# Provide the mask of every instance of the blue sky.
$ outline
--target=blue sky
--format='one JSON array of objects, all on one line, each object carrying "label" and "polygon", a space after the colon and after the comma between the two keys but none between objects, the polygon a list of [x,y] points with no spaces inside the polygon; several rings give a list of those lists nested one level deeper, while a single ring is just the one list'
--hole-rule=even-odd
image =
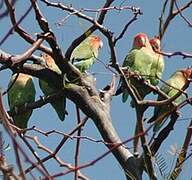
[{"label": "blue sky", "polygon": [[[143,32],[147,33],[150,38],[158,33],[159,23],[159,17],[161,12],[162,0],[152,1],[136,0],[134,1],[124,1],[124,5],[140,7],[143,14],[130,26],[123,39],[121,39],[117,45],[117,60],[121,65],[125,56],[131,48],[133,38],[136,33]],[[69,17],[65,24],[59,28],[54,24],[67,16],[67,13],[53,8],[49,8],[42,3],[39,3],[43,13],[50,23],[51,28],[57,37],[57,39],[64,52],[73,40],[83,33],[90,24],[74,16]],[[60,122],[52,108],[48,105],[34,111],[29,123],[30,127],[34,125],[43,130],[48,131],[54,129],[67,133],[75,126],[76,122],[75,109],[75,105],[68,100],[67,107],[69,114],[64,122]],[[164,51],[169,52],[179,51],[192,52],[192,32],[190,27],[178,16],[171,23],[162,41],[162,47]],[[128,103],[122,104],[120,96],[112,98],[111,113],[113,123],[118,133],[122,140],[128,139],[133,136],[135,120],[135,113]],[[120,166],[112,155],[109,155],[94,165],[81,171],[92,180],[109,180],[124,179],[124,175]],[[170,145],[176,144],[179,149],[186,132],[189,120],[185,121],[178,121],[173,132],[170,135],[166,143],[163,144],[160,151],[165,158],[169,159],[168,164],[170,169],[174,157],[169,154]],[[104,25],[117,35],[119,34],[124,25],[132,16],[131,11],[126,10],[121,12],[115,11],[110,11],[104,21]],[[102,144],[90,142],[86,140],[81,140],[81,163],[86,163],[96,158],[108,149]],[[22,53],[30,46],[16,34],[12,34],[0,48],[5,51],[14,55]],[[165,71],[163,77],[164,81],[176,70],[191,65],[191,59],[182,59],[182,57],[174,57],[170,58],[165,58]],[[97,88],[100,89],[110,82],[112,77],[112,73],[104,67],[103,63],[96,62],[90,72],[95,75],[97,82]],[[83,0],[73,1],[60,1],[66,4],[72,4],[76,8],[100,8],[104,1],[100,0],[95,1],[93,0],[87,1]],[[35,37],[35,33],[41,32],[35,19],[33,10],[22,23],[22,26],[31,34]],[[69,140],[59,154],[65,162],[74,163],[74,140]],[[94,33],[101,36],[104,42],[104,46],[100,53],[99,59],[105,64],[108,64],[110,60],[110,53],[106,38],[98,31]],[[91,120],[90,120],[83,129],[83,135],[91,137],[97,140],[101,138],[98,131]],[[37,133],[35,133],[40,139],[42,143],[53,149],[58,143],[61,136],[55,135],[51,135],[47,138]],[[11,71],[8,70],[0,72],[0,87],[5,90],[9,79],[11,75]],[[16,6],[17,19],[22,15],[29,6],[28,1],[24,0],[20,0]],[[9,18],[4,18],[0,23],[1,30],[0,33],[1,40],[11,26]],[[181,180],[183,176],[191,177],[190,164],[191,160],[189,160],[181,173]],[[53,173],[58,171],[60,167],[54,160],[46,163],[46,166],[50,168]],[[188,104],[182,111],[182,118],[191,118],[191,108]],[[36,86],[36,100],[42,94],[38,86],[38,80],[34,79]],[[6,152],[10,157],[9,162],[14,163],[13,157],[11,156],[12,150]],[[151,110],[146,113],[146,117],[150,117],[152,111]],[[44,156],[47,154],[37,149],[37,152]],[[191,19],[189,10],[184,13]],[[114,5],[118,6],[123,1],[117,1]],[[68,175],[65,179],[71,179],[73,176]],[[95,17],[95,13],[90,13],[91,17]],[[188,91],[191,96],[191,87],[189,87]],[[7,144],[10,141],[5,136]],[[6,97],[4,98],[6,106],[7,106]],[[129,142],[128,147],[133,145]],[[36,54],[38,55],[41,53],[37,51]],[[154,96],[149,96],[149,98],[154,98]]]}]

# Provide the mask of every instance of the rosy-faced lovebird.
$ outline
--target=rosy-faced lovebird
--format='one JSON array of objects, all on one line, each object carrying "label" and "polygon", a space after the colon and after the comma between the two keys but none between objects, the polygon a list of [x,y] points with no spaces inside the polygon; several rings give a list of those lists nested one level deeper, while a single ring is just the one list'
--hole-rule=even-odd
[{"label": "rosy-faced lovebird", "polygon": [[[53,107],[56,112],[58,116],[61,121],[64,121],[66,112],[65,110],[66,106],[66,97],[63,95],[62,95],[55,99],[51,102],[50,103],[52,107]],[[41,79],[39,79],[39,84],[40,88],[46,97],[47,96],[52,95],[57,93],[59,90],[51,84],[47,84],[49,83]],[[45,63],[48,67],[49,68],[54,71],[61,75],[61,72],[58,67],[55,63],[52,57],[47,54],[44,53],[42,56],[45,61]]]},{"label": "rosy-faced lovebird", "polygon": [[[166,83],[162,85],[161,90],[170,97],[172,97],[178,93],[180,89],[181,90],[186,90],[182,88],[186,87],[186,89],[189,82],[189,78],[190,80],[192,77],[192,68],[187,68],[185,69],[178,70],[173,74],[172,74],[170,78],[166,81]],[[153,129],[154,133],[158,132],[168,118],[170,116],[166,114],[174,107],[170,104],[168,104],[169,105],[156,106],[154,110],[154,114],[152,118],[149,119],[148,123],[150,123],[156,121]],[[177,105],[182,102],[185,96],[182,94],[176,99],[175,99],[174,103]],[[159,95],[157,99],[157,101],[159,101],[164,99],[166,99]]]},{"label": "rosy-faced lovebird", "polygon": [[155,53],[155,55],[153,59],[153,62],[151,68],[150,79],[150,83],[155,86],[159,83],[159,79],[161,79],[164,69],[164,59],[162,55],[157,52],[160,52],[161,50],[160,43],[160,39],[157,37],[153,37],[155,38],[150,39],[150,43]]},{"label": "rosy-faced lovebird", "polygon": [[[11,78],[8,87],[10,88],[8,91],[8,102],[10,109],[10,111],[12,111],[16,108],[22,105],[36,101],[35,100],[35,93],[36,95],[35,87],[33,81],[32,76],[26,74],[21,73],[17,74],[14,74]],[[18,114],[17,116],[17,114],[13,116],[13,120],[16,126],[17,126],[20,128],[27,128],[28,122],[30,117],[32,113],[32,110],[27,110],[26,112]]]},{"label": "rosy-faced lovebird", "polygon": [[99,49],[102,48],[103,44],[103,43],[100,37],[95,35],[90,35],[75,48],[72,53],[71,58],[72,63],[82,72],[84,72],[91,68],[91,67],[94,63],[98,57]]},{"label": "rosy-faced lovebird", "polygon": [[[132,49],[130,50],[128,54],[125,58],[123,63],[123,67],[127,67],[130,71],[135,73],[142,77],[145,80],[149,81],[150,80],[151,68],[155,55],[155,54],[149,42],[149,40],[146,34],[142,33],[139,33],[134,37]],[[127,78],[127,79],[133,87],[137,90],[138,94],[140,97],[140,99],[142,99],[151,91],[145,86],[135,81],[135,79],[131,78]],[[121,94],[119,93],[123,92],[122,99],[123,103],[124,102],[127,100],[128,96],[128,92],[125,88],[123,83],[121,83],[121,80],[120,78],[120,82],[121,84],[119,89],[117,90],[116,95]]]}]

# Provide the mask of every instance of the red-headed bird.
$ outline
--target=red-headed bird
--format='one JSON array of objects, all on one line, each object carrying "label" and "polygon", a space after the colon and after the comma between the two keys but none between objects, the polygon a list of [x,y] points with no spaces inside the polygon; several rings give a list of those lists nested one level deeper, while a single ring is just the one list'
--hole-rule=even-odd
[{"label": "red-headed bird", "polygon": [[[66,98],[63,93],[63,95],[51,102],[50,103],[52,107],[53,107],[56,112],[58,116],[61,121],[64,121],[66,113],[65,109],[66,107]],[[49,84],[45,81],[41,79],[39,79],[39,84],[40,88],[46,97],[47,96],[52,95],[58,92],[59,90],[55,87],[50,84]],[[61,75],[61,72],[57,65],[55,63],[54,59],[49,55],[44,53],[42,56],[44,60],[46,65],[52,70]]]},{"label": "red-headed bird", "polygon": [[[154,60],[155,54],[151,46],[148,38],[146,34],[142,33],[139,33],[134,37],[132,49],[130,50],[128,54],[125,58],[122,66],[125,67],[127,67],[130,71],[135,73],[141,76],[143,79],[148,81],[150,83],[151,67]],[[151,92],[149,88],[148,88],[142,84],[138,83],[138,80],[136,83],[135,79],[128,77],[127,79],[133,87],[137,90],[138,94],[140,97],[140,99],[144,99],[144,98],[147,94]],[[120,94],[123,91],[122,100],[124,103],[127,99],[129,94],[125,87],[120,78],[120,88],[117,90],[116,95]]]},{"label": "red-headed bird", "polygon": [[[184,87],[188,85],[189,81],[192,77],[192,68],[188,68],[184,69],[178,70],[173,74],[172,74],[170,78],[167,80],[165,84],[164,83],[160,89],[170,97],[172,97],[178,93],[180,89],[181,90],[185,90]],[[156,106],[154,110],[154,114],[152,118],[150,119],[149,119],[148,123],[154,122],[155,120],[155,125],[153,129],[154,133],[158,132],[168,118],[169,116],[167,114],[172,106],[171,104],[167,104],[169,105]],[[182,102],[185,96],[182,94],[173,102],[177,104],[178,104]],[[157,101],[160,101],[166,99],[159,95],[157,99]]]},{"label": "red-headed bird", "polygon": [[150,39],[150,43],[155,53],[155,58],[154,56],[153,62],[151,68],[150,79],[150,83],[155,86],[159,83],[159,79],[161,79],[164,69],[164,59],[162,55],[157,52],[160,52],[161,51],[160,40],[158,37],[153,37],[155,38]]},{"label": "red-headed bird", "polygon": [[91,67],[95,62],[98,57],[100,47],[101,49],[103,45],[103,43],[100,37],[95,35],[90,35],[75,48],[72,53],[71,58],[73,64],[82,72],[84,72],[91,68]]}]

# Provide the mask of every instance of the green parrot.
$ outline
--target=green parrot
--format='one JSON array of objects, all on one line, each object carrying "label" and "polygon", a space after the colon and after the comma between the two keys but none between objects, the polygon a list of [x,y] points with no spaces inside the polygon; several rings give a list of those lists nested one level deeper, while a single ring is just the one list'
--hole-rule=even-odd
[{"label": "green parrot", "polygon": [[[20,73],[19,74],[17,78],[17,74],[14,74],[11,78],[8,87],[10,88],[8,92],[8,102],[10,109],[10,111],[12,111],[18,106],[25,105],[23,104],[34,102],[35,100],[35,95],[36,93],[34,84],[32,78],[32,76],[26,74]],[[27,128],[27,125],[30,117],[32,113],[32,110],[28,110],[27,112],[13,116],[14,124],[20,128]],[[16,77],[16,81],[15,79]]]},{"label": "green parrot", "polygon": [[[164,83],[160,89],[170,97],[172,97],[180,91],[178,90],[184,90],[183,87],[189,83],[189,79],[192,78],[192,68],[188,68],[186,69],[182,69],[177,71],[173,74],[171,75],[170,79],[167,80],[165,84]],[[153,117],[148,120],[148,124],[157,120],[157,122],[155,122],[155,127],[154,125],[153,131],[154,133],[158,132],[168,118],[169,116],[165,114],[172,108],[172,105],[170,104],[168,105],[156,106],[154,110],[154,114]],[[185,96],[184,95],[180,95],[174,102],[177,104],[181,103],[184,99]],[[163,100],[164,99],[163,97],[159,95],[157,99],[157,101]]]},{"label": "green parrot", "polygon": [[82,72],[84,72],[88,70],[94,63],[98,57],[99,49],[102,48],[103,44],[103,43],[100,37],[95,35],[90,35],[76,47],[73,51],[71,55],[71,60],[74,65]]},{"label": "green parrot", "polygon": [[162,55],[157,52],[160,52],[161,51],[160,44],[160,39],[157,37],[153,37],[155,38],[150,39],[150,43],[155,53],[154,61],[153,62],[151,68],[150,79],[150,83],[155,86],[159,83],[159,80],[162,76],[164,69],[164,59]]},{"label": "green parrot", "polygon": [[[65,110],[66,106],[66,97],[63,95],[54,101],[50,103],[55,110],[58,116],[61,121],[64,121],[66,112]],[[47,96],[57,93],[59,91],[54,87],[53,87],[45,81],[40,79],[39,80],[39,84],[40,88],[46,97]],[[52,57],[47,54],[44,53],[42,56],[45,61],[46,65],[52,70],[58,73],[59,74],[61,74],[61,72],[57,65],[55,63]]]},{"label": "green parrot", "polygon": [[[141,76],[144,80],[150,81],[151,67],[154,60],[155,54],[149,42],[149,40],[146,34],[142,33],[138,33],[134,38],[132,49],[130,50],[123,63],[123,67],[127,67],[130,71],[135,73]],[[128,80],[132,86],[133,87],[136,89],[138,93],[136,94],[141,98],[139,99],[144,99],[144,98],[150,91],[148,87],[140,84],[130,77],[129,76]],[[118,95],[123,92],[122,97],[122,101],[125,102],[126,102],[127,99],[129,94],[128,95],[128,91],[124,88],[124,84],[121,82],[121,78],[120,81],[120,88],[118,89],[117,90],[115,95]]]}]

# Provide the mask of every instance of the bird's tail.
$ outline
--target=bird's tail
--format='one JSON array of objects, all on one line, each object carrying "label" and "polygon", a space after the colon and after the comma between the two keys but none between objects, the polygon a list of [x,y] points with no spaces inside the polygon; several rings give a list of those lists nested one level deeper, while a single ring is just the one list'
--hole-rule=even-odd
[{"label": "bird's tail", "polygon": [[115,96],[117,96],[121,94],[122,94],[122,101],[123,103],[127,101],[129,94],[127,90],[126,90],[122,81],[122,80],[121,78],[117,87],[117,89],[115,93]]},{"label": "bird's tail", "polygon": [[116,90],[115,95],[116,96],[121,95],[119,94],[123,93],[122,87],[121,86]]}]

